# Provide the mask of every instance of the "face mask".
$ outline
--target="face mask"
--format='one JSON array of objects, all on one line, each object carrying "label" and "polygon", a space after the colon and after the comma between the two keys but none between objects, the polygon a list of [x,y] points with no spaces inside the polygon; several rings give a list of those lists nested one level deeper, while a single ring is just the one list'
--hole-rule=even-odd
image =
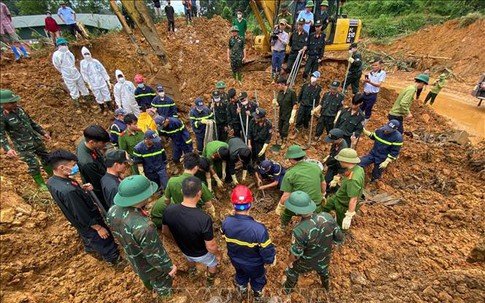
[{"label": "face mask", "polygon": [[69,171],[69,176],[73,176],[77,174],[79,172],[79,168],[78,164],[75,164],[71,169],[70,173]]},{"label": "face mask", "polygon": [[242,101],[241,104],[245,106],[246,105],[248,104],[248,100],[244,101]]},{"label": "face mask", "polygon": [[237,14],[237,16],[240,20],[242,18],[242,14]]},{"label": "face mask", "polygon": [[165,94],[164,92],[159,92],[158,94],[160,98],[164,98]]},{"label": "face mask", "polygon": [[67,52],[68,50],[68,46],[64,45],[62,45],[59,47],[59,51],[63,52]]},{"label": "face mask", "polygon": [[141,84],[138,84],[138,88],[144,88],[144,84],[143,83],[139,83]]},{"label": "face mask", "polygon": [[312,84],[316,83],[317,79],[316,77],[311,77],[311,79],[310,79]]},{"label": "face mask", "polygon": [[92,56],[90,54],[86,54],[85,53],[84,58],[89,61],[92,60]]},{"label": "face mask", "polygon": [[119,79],[118,77],[118,82],[123,83],[125,82],[125,78],[124,77],[120,77]]}]

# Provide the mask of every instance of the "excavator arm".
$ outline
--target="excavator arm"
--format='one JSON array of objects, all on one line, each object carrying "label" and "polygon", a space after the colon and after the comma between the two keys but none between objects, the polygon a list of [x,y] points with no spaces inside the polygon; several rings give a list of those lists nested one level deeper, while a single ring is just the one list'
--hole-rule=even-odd
[{"label": "excavator arm", "polygon": [[268,1],[262,0],[250,0],[250,6],[254,14],[263,33],[263,35],[256,38],[255,48],[259,51],[268,53],[271,52],[270,37],[271,33],[267,29],[266,25],[260,12],[262,10],[264,14],[266,20],[270,28],[273,29],[277,21],[277,18],[280,5],[280,0],[272,0]]}]

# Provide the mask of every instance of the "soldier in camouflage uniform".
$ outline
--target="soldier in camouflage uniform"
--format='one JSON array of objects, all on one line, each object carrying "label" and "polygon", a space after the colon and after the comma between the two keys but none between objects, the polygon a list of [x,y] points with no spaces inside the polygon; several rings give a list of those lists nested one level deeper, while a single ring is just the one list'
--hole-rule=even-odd
[{"label": "soldier in camouflage uniform", "polygon": [[232,75],[234,79],[238,81],[241,86],[242,76],[241,71],[243,63],[246,56],[246,51],[244,47],[244,41],[239,35],[239,30],[237,26],[233,26],[231,29],[231,37],[229,41],[227,53],[228,60],[230,61],[232,71]]},{"label": "soldier in camouflage uniform", "polygon": [[176,273],[177,267],[173,265],[171,260],[160,240],[155,226],[146,213],[143,208],[149,201],[153,194],[157,191],[158,187],[154,182],[149,181],[145,176],[138,175],[128,177],[121,182],[118,192],[114,199],[114,206],[111,207],[107,215],[106,219],[114,236],[118,242],[122,246],[133,269],[148,289],[154,291],[162,297],[169,296],[171,292],[172,280]]},{"label": "soldier in camouflage uniform", "polygon": [[285,271],[286,281],[283,285],[283,289],[288,295],[297,284],[299,274],[310,272],[314,270],[319,274],[322,285],[328,292],[329,288],[329,271],[330,259],[332,251],[332,243],[342,245],[344,238],[343,234],[333,218],[330,214],[324,212],[315,214],[316,204],[311,200],[309,195],[302,191],[297,191],[292,193],[285,203],[285,207],[303,218],[294,228],[292,234],[292,245],[290,249],[290,253],[288,265]]},{"label": "soldier in camouflage uniform", "polygon": [[[42,139],[51,140],[50,136],[39,124],[32,120],[25,110],[16,104],[21,98],[9,90],[0,90],[0,102],[1,106],[0,113],[0,143],[9,158],[17,158],[19,155],[23,161],[27,163],[28,167],[28,171],[42,191],[46,191],[47,188],[41,175],[40,167],[36,155],[40,158],[44,170],[50,177],[52,174],[52,168],[47,164],[48,157],[48,153]],[[7,138],[7,134],[16,148],[14,149],[10,146]]]}]

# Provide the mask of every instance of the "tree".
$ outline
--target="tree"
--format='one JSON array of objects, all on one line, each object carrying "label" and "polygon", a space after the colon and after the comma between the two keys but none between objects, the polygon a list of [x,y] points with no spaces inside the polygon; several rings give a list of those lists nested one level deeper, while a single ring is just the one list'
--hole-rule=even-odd
[{"label": "tree", "polygon": [[8,8],[12,16],[17,16],[19,14],[19,10],[17,6],[16,5],[17,0],[3,0],[4,3]]}]

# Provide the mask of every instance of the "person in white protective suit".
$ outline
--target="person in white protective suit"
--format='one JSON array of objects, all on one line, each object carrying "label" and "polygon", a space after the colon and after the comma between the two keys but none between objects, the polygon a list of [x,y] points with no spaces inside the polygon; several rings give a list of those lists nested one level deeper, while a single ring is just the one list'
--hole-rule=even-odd
[{"label": "person in white protective suit", "polygon": [[133,113],[138,118],[140,114],[140,110],[138,105],[135,99],[134,92],[136,88],[135,88],[134,84],[130,81],[126,80],[124,74],[119,70],[115,70],[115,75],[118,82],[115,84],[113,92],[116,104],[119,108],[123,108],[129,113]]},{"label": "person in white protective suit", "polygon": [[110,89],[112,89],[112,85],[110,82],[110,78],[105,68],[98,60],[93,58],[88,48],[82,46],[81,52],[84,58],[80,63],[80,68],[81,74],[84,80],[88,85],[89,88],[92,92],[103,114],[106,115],[107,113],[105,110],[105,103],[109,110],[114,111],[114,106],[112,102],[110,93]]},{"label": "person in white protective suit", "polygon": [[60,72],[65,83],[70,93],[71,98],[72,98],[77,109],[76,112],[80,114],[79,105],[79,100],[80,94],[83,96],[88,96],[89,92],[80,73],[75,65],[75,58],[73,54],[69,51],[68,46],[68,41],[64,38],[59,38],[55,41],[58,48],[53,54],[52,61],[55,68]]}]

